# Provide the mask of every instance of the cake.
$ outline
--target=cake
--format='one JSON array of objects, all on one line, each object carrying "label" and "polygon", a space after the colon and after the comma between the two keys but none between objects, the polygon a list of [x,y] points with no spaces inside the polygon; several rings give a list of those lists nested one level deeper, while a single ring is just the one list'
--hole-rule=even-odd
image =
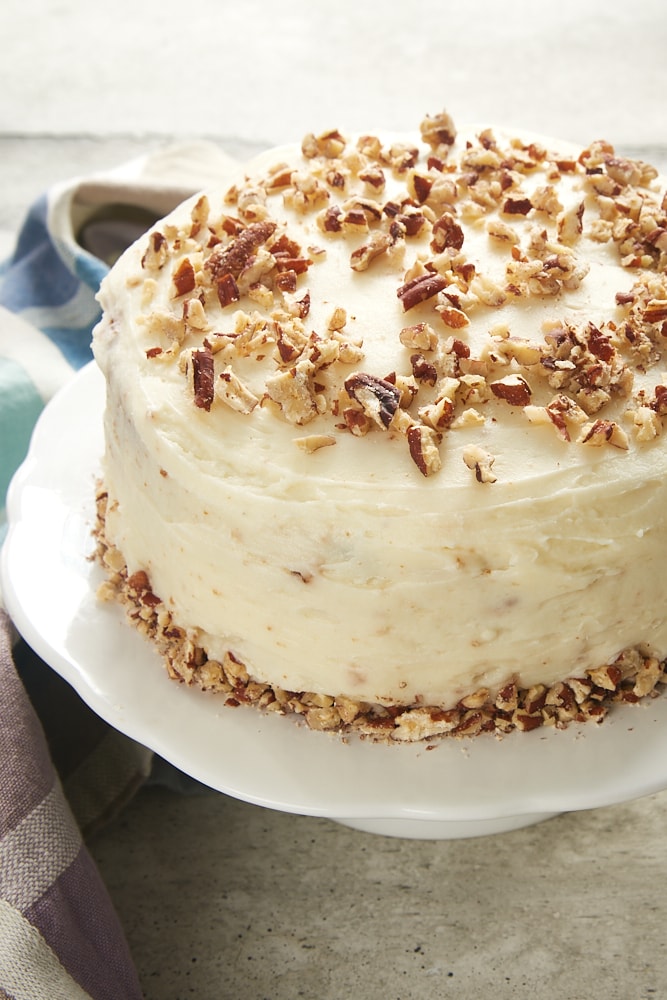
[{"label": "cake", "polygon": [[106,381],[105,452],[98,497],[98,552],[107,573],[101,596],[118,600],[158,649],[172,677],[210,692],[224,704],[300,716],[313,728],[405,742],[602,720],[613,704],[657,696],[664,678],[667,632],[660,582],[667,560],[667,373],[667,199],[657,170],[598,139],[585,147],[496,127],[459,128],[444,112],[425,116],[413,135],[319,133],[264,154],[212,191],[190,198],[124,253],[103,283],[93,349]]}]

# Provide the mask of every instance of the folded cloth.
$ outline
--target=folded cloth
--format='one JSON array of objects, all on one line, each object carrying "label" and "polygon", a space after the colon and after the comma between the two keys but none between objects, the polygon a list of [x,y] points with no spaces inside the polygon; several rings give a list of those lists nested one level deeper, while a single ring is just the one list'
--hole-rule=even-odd
[{"label": "folded cloth", "polygon": [[[109,728],[19,639],[3,609],[0,593],[0,943],[0,997],[62,1000],[134,1000],[142,995],[129,951],[108,895],[82,839],[120,810],[153,769],[164,784],[165,765],[145,748]],[[0,541],[6,532],[5,500],[8,483],[25,455],[34,423],[46,402],[91,356],[91,334],[99,313],[95,297],[100,280],[125,246],[185,197],[225,177],[234,163],[213,144],[196,142],[170,146],[110,172],[56,186],[32,207],[20,232],[13,255],[0,269]]]},{"label": "folded cloth", "polygon": [[91,1000],[139,1000],[142,994],[128,947],[106,889],[87,850],[52,763],[43,730],[15,670],[9,642],[10,631],[5,613],[0,611],[0,757],[2,764],[0,771],[0,996],[23,1000]]}]

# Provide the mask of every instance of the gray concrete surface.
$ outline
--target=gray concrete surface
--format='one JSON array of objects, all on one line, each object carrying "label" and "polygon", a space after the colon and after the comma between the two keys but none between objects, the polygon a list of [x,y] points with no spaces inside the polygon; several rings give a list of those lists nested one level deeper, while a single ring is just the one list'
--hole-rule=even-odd
[{"label": "gray concrete surface", "polygon": [[[562,816],[537,826],[489,838],[437,842],[398,840],[363,834],[324,820],[270,812],[208,791],[193,795],[147,787],[91,845],[126,930],[148,1000],[296,1000],[430,1000],[441,997],[462,1000],[651,1000],[667,995],[666,895],[667,793],[592,812]],[[536,3],[532,0],[479,0],[474,4],[426,0],[392,6],[378,0],[325,2],[203,0],[191,6],[171,0],[123,0],[104,6],[69,0],[6,0],[0,8],[0,253],[5,253],[29,203],[54,181],[110,166],[180,136],[207,136],[238,157],[317,128],[413,127],[423,113],[446,105],[458,120],[504,121],[583,141],[602,137],[667,168],[667,5],[661,0]]]},{"label": "gray concrete surface", "polygon": [[437,842],[400,840],[356,832],[326,820],[275,813],[210,793],[190,797],[154,788],[144,792],[92,846],[126,929],[149,1000],[200,998],[252,998],[256,1000],[439,1000],[516,1000],[657,1000],[667,994],[667,950],[664,939],[667,794],[616,807],[558,817],[536,826],[489,838]]},{"label": "gray concrete surface", "polygon": [[356,832],[326,820],[275,813],[210,793],[190,797],[158,788],[141,793],[116,823],[95,840],[92,850],[122,918],[148,1000],[219,1000],[353,1000],[657,1000],[667,994],[666,896],[665,891],[667,793],[601,810],[558,817],[539,825],[488,838],[436,842],[401,840]]}]

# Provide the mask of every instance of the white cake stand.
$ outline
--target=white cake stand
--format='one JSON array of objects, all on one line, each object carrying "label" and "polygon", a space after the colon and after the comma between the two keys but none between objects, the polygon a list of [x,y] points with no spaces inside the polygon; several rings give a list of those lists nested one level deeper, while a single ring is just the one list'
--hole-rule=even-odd
[{"label": "white cake stand", "polygon": [[314,732],[290,718],[265,715],[252,708],[227,708],[220,698],[170,682],[154,648],[127,623],[119,606],[97,602],[96,592],[102,573],[92,560],[95,482],[102,452],[103,379],[94,364],[87,366],[46,408],[36,427],[28,457],[12,482],[8,503],[10,529],[2,553],[2,585],[5,604],[18,629],[36,652],[75,688],[87,704],[112,726],[145,745],[189,775],[226,794],[266,807],[298,814],[322,816],[367,832],[413,838],[445,839],[476,836],[521,828],[563,812],[600,807],[632,799],[667,788],[667,698],[659,697],[637,706],[619,706],[602,725],[573,726],[564,731],[540,730],[499,738],[489,735],[466,741],[444,740],[434,744],[389,746]]}]

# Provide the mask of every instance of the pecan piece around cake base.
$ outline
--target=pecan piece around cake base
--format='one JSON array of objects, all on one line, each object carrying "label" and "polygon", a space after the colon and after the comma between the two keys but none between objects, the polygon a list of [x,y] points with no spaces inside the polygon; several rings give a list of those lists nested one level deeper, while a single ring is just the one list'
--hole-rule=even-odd
[{"label": "pecan piece around cake base", "polygon": [[292,691],[254,679],[244,663],[229,649],[220,660],[210,658],[195,630],[187,630],[178,624],[159,596],[153,593],[147,572],[140,570],[129,576],[122,555],[107,541],[104,528],[107,502],[107,493],[101,485],[97,492],[96,558],[108,575],[98,591],[99,600],[115,600],[124,608],[129,621],[156,646],[172,679],[223,697],[226,707],[254,706],[258,710],[301,718],[309,728],[393,744],[476,738],[491,735],[502,738],[513,732],[527,734],[544,727],[562,730],[572,725],[600,723],[617,704],[635,705],[643,699],[657,697],[667,682],[666,663],[637,645],[621,652],[613,662],[589,670],[585,675],[545,685],[521,686],[511,679],[495,694],[483,688],[471,692],[452,707],[370,703],[342,695]]}]

